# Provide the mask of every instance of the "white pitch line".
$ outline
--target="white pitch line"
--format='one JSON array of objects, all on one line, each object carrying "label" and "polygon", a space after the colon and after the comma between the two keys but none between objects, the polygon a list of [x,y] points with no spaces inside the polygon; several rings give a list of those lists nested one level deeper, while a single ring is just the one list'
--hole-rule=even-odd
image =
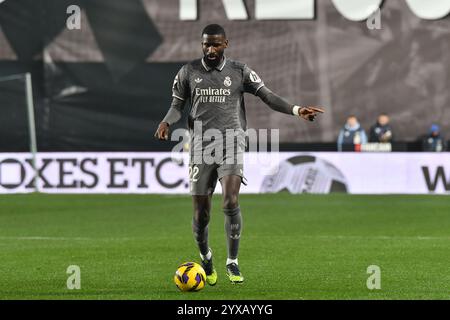
[{"label": "white pitch line", "polygon": [[67,241],[71,241],[73,240],[78,241],[93,240],[93,238],[70,237],[53,237],[33,236],[24,236],[16,237],[12,236],[8,237],[7,236],[5,237],[0,237],[0,240],[48,240]]},{"label": "white pitch line", "polygon": [[[450,240],[450,236],[446,237],[442,236],[441,237],[435,236],[362,236],[328,235],[298,235],[294,237],[301,238],[317,239],[334,240]],[[153,240],[159,237],[147,238],[134,238],[130,237],[108,238],[100,238],[78,237],[60,237],[38,236],[0,236],[0,240],[33,240],[70,241],[116,241],[149,240]],[[279,236],[275,236],[276,237],[291,237],[284,235]],[[249,235],[248,237],[255,237],[253,234],[253,236]]]},{"label": "white pitch line", "polygon": [[60,237],[38,236],[20,236],[16,237],[12,236],[0,236],[0,240],[25,240],[25,241],[29,240],[46,241],[44,240],[57,241],[120,241],[139,240],[139,238],[131,238],[127,237],[119,238],[100,238],[78,237]]},{"label": "white pitch line", "polygon": [[450,236],[446,237],[428,236],[352,236],[337,235],[333,236],[299,236],[302,237],[310,238],[327,239],[340,239],[345,240],[349,239],[362,240],[366,239],[367,240],[450,240]]}]

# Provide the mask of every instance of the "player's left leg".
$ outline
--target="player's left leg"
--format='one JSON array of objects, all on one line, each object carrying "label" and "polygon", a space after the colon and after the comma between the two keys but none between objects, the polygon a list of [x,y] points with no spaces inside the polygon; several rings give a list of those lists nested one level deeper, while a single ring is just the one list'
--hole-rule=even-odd
[{"label": "player's left leg", "polygon": [[240,209],[238,199],[242,177],[238,175],[225,175],[220,180],[222,188],[223,198],[223,209],[225,216],[225,227],[227,238],[228,253],[227,264],[227,273],[231,282],[234,283],[241,283],[244,279],[238,268],[238,255],[239,245],[242,227],[242,218]]}]

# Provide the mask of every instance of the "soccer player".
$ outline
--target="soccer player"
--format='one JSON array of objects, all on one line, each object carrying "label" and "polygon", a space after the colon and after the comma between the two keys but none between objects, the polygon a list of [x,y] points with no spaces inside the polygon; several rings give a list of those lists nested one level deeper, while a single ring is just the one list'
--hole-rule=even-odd
[{"label": "soccer player", "polygon": [[[225,215],[225,227],[227,238],[228,257],[226,263],[226,271],[231,283],[241,283],[244,279],[238,265],[238,252],[242,226],[242,217],[238,199],[241,183],[244,183],[243,166],[241,161],[245,148],[246,116],[243,96],[245,92],[258,96],[273,110],[311,121],[324,110],[317,107],[302,107],[289,103],[266,87],[260,77],[245,64],[227,58],[223,53],[229,44],[225,32],[220,25],[212,24],[204,28],[201,35],[202,39],[201,44],[203,52],[203,57],[184,65],[175,77],[172,90],[173,99],[169,111],[158,127],[155,137],[161,140],[169,140],[169,127],[181,119],[183,107],[187,101],[190,105],[188,123],[191,135],[190,162],[189,166],[190,190],[192,195],[194,211],[192,226],[195,239],[199,249],[203,267],[206,273],[208,284],[215,285],[217,281],[217,273],[213,265],[212,252],[208,244],[208,225],[210,220],[211,200],[217,181],[221,182],[223,201],[223,211]],[[200,122],[200,134],[209,129],[217,129],[225,136],[227,130],[234,129],[233,146],[226,145],[222,156],[212,164],[201,161],[195,156],[196,151],[203,152],[217,141],[203,141],[195,127]]]}]

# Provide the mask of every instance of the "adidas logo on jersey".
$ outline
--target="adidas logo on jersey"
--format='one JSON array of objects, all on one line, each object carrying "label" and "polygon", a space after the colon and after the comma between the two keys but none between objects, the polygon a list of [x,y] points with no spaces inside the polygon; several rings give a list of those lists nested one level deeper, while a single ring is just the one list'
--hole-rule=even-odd
[{"label": "adidas logo on jersey", "polygon": [[197,78],[193,80],[197,83],[201,83],[203,79],[199,78]]}]

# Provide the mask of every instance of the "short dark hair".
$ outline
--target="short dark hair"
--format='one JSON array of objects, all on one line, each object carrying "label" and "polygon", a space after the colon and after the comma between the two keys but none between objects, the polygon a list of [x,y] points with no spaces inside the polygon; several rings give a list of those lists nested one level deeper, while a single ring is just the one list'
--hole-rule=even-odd
[{"label": "short dark hair", "polygon": [[202,32],[202,37],[204,34],[209,35],[223,35],[226,39],[226,34],[224,28],[221,26],[217,24],[209,24],[204,28]]}]

